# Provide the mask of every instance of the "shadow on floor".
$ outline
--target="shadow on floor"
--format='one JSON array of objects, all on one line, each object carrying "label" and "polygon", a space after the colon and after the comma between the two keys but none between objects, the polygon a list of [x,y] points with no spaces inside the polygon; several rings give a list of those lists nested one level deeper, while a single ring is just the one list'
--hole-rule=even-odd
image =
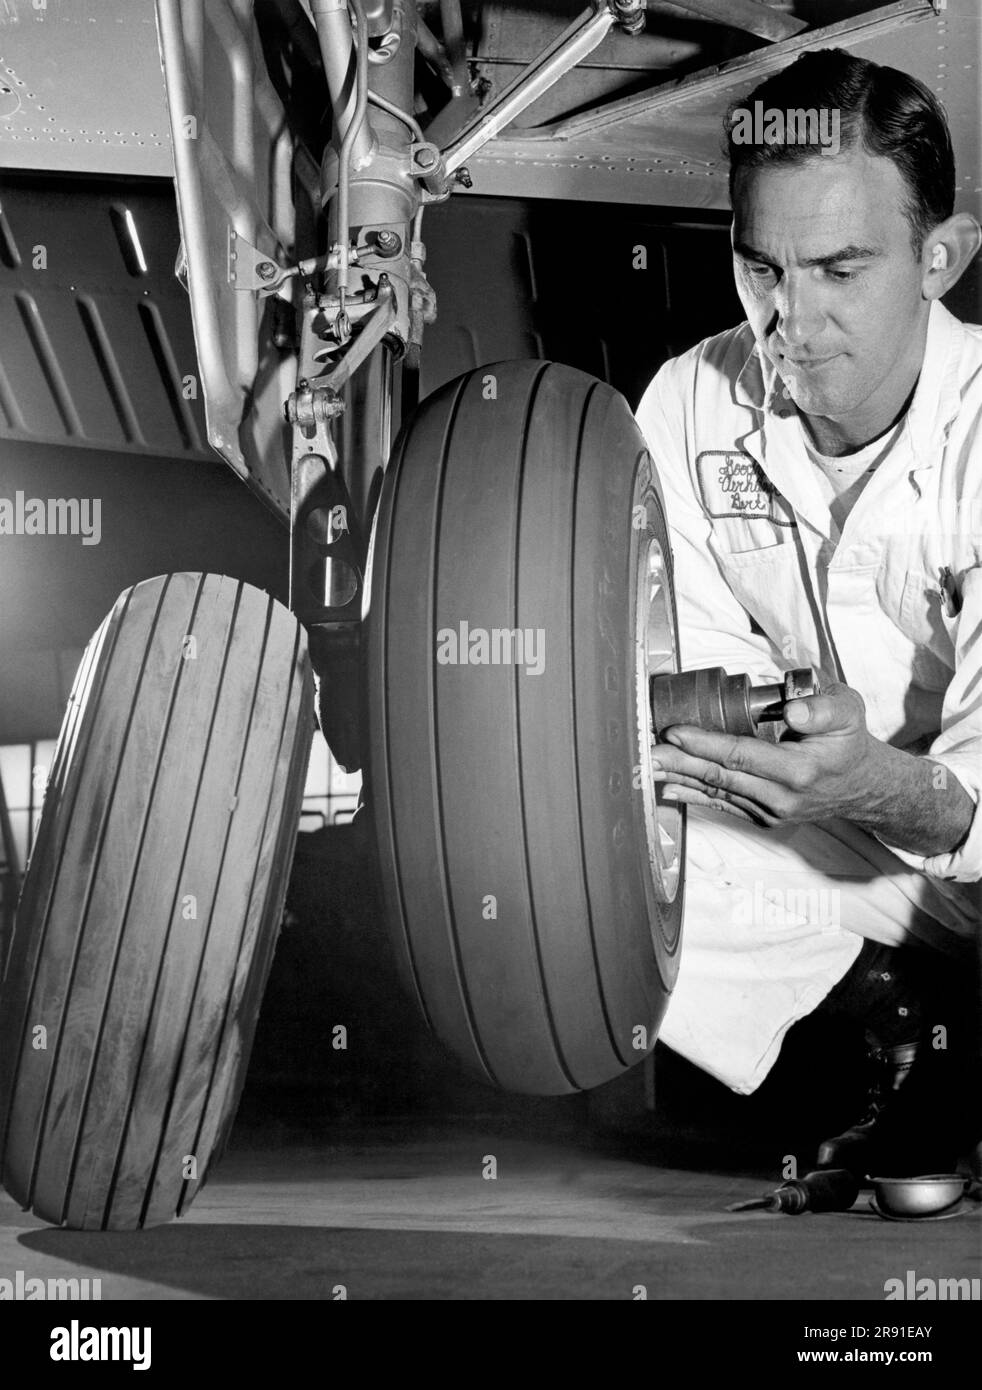
[{"label": "shadow on floor", "polygon": [[[343,1226],[179,1225],[133,1234],[40,1231],[22,1235],[18,1243],[27,1250],[65,1260],[93,1275],[114,1275],[153,1280],[190,1296],[230,1299],[437,1299],[733,1299],[762,1298],[774,1300],[883,1299],[886,1280],[904,1276],[908,1267],[930,1277],[978,1277],[978,1266],[967,1254],[978,1242],[978,1222],[969,1211],[960,1221],[926,1227],[887,1226],[870,1213],[857,1212],[800,1220],[759,1215],[738,1221],[652,1217],[646,1239],[616,1239],[582,1235],[498,1235],[468,1231],[373,1229]],[[961,1240],[952,1241],[956,1223]]]}]

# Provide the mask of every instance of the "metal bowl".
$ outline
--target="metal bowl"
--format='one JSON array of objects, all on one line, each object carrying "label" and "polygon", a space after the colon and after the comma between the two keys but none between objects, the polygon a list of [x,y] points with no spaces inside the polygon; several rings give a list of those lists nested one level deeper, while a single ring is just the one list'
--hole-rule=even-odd
[{"label": "metal bowl", "polygon": [[966,1180],[962,1175],[949,1173],[900,1178],[872,1177],[877,1205],[887,1214],[900,1217],[925,1217],[936,1215],[957,1204],[964,1194]]}]

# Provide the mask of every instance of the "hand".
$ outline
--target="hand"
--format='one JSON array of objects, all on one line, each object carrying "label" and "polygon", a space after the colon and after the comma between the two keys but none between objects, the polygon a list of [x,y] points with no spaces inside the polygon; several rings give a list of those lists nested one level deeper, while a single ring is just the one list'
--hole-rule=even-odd
[{"label": "hand", "polygon": [[655,779],[666,784],[662,799],[708,806],[764,826],[810,822],[836,816],[865,821],[883,798],[896,795],[899,790],[889,773],[896,751],[872,737],[867,728],[862,695],[845,684],[832,683],[820,694],[793,700],[785,706],[784,719],[789,731],[778,745],[751,737],[707,732],[686,724],[668,728],[653,753],[661,768]]}]

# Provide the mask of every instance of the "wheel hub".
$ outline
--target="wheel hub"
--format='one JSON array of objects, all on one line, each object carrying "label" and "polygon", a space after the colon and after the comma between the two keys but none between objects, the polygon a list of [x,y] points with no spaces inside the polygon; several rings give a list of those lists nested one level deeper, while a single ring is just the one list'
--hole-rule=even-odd
[{"label": "wheel hub", "polygon": [[680,880],[683,817],[681,809],[663,801],[661,785],[653,779],[655,734],[651,718],[650,680],[652,676],[678,671],[678,653],[674,613],[667,581],[668,567],[661,543],[650,535],[639,554],[636,607],[635,662],[637,715],[641,761],[640,774],[648,850],[656,891],[661,901],[672,902],[677,894]]}]

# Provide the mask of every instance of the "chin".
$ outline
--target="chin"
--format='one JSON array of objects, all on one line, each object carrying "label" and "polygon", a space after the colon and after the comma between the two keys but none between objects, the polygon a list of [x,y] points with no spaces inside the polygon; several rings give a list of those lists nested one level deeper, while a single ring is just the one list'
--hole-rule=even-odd
[{"label": "chin", "polygon": [[792,382],[788,382],[787,387],[790,398],[798,409],[807,414],[833,419],[849,413],[852,403],[831,394],[810,390]]},{"label": "chin", "polygon": [[814,392],[802,389],[792,382],[786,382],[786,388],[792,402],[800,410],[810,413],[825,413],[825,407],[828,403],[824,399],[820,399]]}]

